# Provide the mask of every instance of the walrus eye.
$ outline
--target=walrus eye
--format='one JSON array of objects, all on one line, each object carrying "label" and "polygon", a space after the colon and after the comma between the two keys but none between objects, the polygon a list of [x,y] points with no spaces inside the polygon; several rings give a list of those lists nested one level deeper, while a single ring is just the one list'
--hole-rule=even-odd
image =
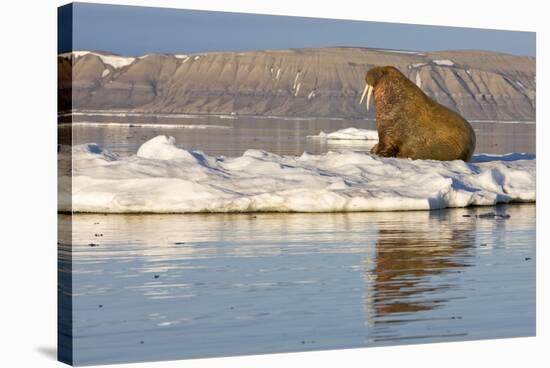
[{"label": "walrus eye", "polygon": [[367,112],[368,110],[369,112],[370,105],[370,101],[373,91],[373,87],[367,83],[363,91],[359,104],[362,104],[362,102],[365,97],[365,95],[367,96],[366,105]]}]

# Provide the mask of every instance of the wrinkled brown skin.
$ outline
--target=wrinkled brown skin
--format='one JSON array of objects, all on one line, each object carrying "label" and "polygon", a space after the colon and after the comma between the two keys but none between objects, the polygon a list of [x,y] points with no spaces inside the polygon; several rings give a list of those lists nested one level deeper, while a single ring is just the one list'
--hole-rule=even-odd
[{"label": "wrinkled brown skin", "polygon": [[385,157],[392,157],[418,159],[429,159],[446,161],[451,160],[459,160],[468,161],[474,152],[476,141],[475,134],[470,124],[456,112],[434,101],[397,69],[390,66],[370,68],[365,78],[367,83],[373,86],[373,93],[379,142],[370,152]]}]

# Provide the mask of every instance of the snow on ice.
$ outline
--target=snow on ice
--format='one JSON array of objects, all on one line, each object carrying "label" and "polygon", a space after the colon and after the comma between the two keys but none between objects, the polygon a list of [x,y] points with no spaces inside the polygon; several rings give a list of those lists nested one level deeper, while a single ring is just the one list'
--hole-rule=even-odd
[{"label": "snow on ice", "polygon": [[[177,146],[174,137],[158,136],[143,144],[135,156],[121,157],[95,144],[78,145],[72,148],[60,147],[59,160],[72,160],[72,192],[62,191],[60,197],[60,209],[64,211],[137,213],[142,212],[172,213],[215,212],[246,212],[267,211],[290,212],[375,211],[408,210],[426,210],[477,205],[491,205],[516,201],[535,202],[536,160],[533,155],[515,153],[504,155],[475,155],[471,162],[453,161],[414,160],[378,157],[374,155],[349,151],[314,155],[305,153],[300,156],[282,156],[258,150],[248,150],[240,157],[211,157],[200,151],[189,151]],[[61,187],[70,188],[70,171],[61,177]]]}]

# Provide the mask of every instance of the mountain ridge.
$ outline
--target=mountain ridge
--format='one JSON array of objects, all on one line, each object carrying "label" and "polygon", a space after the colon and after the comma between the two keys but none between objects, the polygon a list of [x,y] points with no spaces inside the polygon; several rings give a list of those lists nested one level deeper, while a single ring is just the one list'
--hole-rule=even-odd
[{"label": "mountain ridge", "polygon": [[357,103],[364,84],[364,77],[369,68],[380,65],[394,65],[431,97],[472,120],[534,121],[536,109],[536,58],[528,56],[520,56],[481,50],[452,50],[431,52],[344,47],[322,48],[282,49],[241,52],[228,51],[188,54],[148,54],[136,57],[127,57],[100,51],[79,51],[58,55],[58,62],[61,107],[71,106],[72,110],[124,110],[136,113],[259,115],[358,118],[375,118],[372,111],[368,113]]}]

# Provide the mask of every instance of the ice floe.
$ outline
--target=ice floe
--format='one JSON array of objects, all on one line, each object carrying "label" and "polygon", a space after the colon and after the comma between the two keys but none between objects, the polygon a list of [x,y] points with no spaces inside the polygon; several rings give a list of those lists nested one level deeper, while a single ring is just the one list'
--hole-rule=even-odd
[{"label": "ice floe", "polygon": [[71,188],[67,181],[72,181],[72,192],[62,190],[60,197],[60,211],[137,213],[142,212],[172,213],[215,212],[254,212],[258,211],[303,212],[417,210],[425,210],[476,205],[491,205],[516,201],[535,202],[536,159],[532,154],[476,155],[471,162],[419,160],[383,158],[368,154],[349,151],[328,153],[320,155],[282,156],[258,150],[249,150],[239,157],[230,158],[209,156],[199,151],[189,151],[177,146],[173,137],[158,136],[143,144],[135,156],[121,157],[92,143],[59,150],[60,159],[72,159],[72,178],[67,174],[60,178],[61,188]]},{"label": "ice floe", "polygon": [[328,133],[322,132],[318,135],[314,136],[308,136],[308,138],[318,138],[332,140],[378,140],[378,133],[376,130],[362,129],[351,127],[349,128],[345,128],[334,132]]}]

